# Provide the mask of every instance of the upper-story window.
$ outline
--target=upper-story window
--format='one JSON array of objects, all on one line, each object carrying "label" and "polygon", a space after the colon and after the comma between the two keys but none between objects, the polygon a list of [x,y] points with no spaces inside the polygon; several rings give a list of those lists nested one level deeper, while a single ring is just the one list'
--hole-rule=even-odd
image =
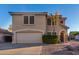
[{"label": "upper-story window", "polygon": [[24,24],[28,24],[28,16],[24,16]]},{"label": "upper-story window", "polygon": [[34,16],[30,16],[30,24],[34,24]]},{"label": "upper-story window", "polygon": [[34,16],[24,16],[24,24],[34,24]]},{"label": "upper-story window", "polygon": [[51,19],[47,19],[47,25],[51,25]]},{"label": "upper-story window", "polygon": [[47,25],[56,25],[56,21],[49,19],[47,21]]},{"label": "upper-story window", "polygon": [[52,25],[56,25],[56,21],[52,20]]}]

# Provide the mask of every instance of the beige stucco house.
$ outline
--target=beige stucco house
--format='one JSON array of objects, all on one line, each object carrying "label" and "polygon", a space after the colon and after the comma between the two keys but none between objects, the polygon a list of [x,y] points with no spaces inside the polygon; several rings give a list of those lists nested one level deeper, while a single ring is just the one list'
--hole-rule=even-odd
[{"label": "beige stucco house", "polygon": [[10,14],[12,17],[12,32],[14,33],[13,38],[13,43],[42,43],[42,35],[45,34],[54,34],[58,35],[60,42],[66,42],[67,40],[67,30],[68,28],[65,24],[66,17],[64,17],[58,13],[57,12],[53,15],[50,16],[50,14],[49,16],[47,12],[10,12]]}]

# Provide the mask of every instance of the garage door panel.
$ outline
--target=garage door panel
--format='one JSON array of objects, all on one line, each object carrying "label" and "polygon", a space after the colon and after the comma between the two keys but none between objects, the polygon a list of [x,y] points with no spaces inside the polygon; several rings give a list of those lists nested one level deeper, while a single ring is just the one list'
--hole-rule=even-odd
[{"label": "garage door panel", "polygon": [[42,33],[17,33],[17,42],[20,43],[42,43]]}]

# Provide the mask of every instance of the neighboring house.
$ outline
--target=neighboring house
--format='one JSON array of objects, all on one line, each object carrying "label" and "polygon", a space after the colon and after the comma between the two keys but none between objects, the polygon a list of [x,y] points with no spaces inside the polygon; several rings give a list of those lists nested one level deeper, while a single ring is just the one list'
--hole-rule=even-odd
[{"label": "neighboring house", "polygon": [[[12,14],[12,30],[14,34],[13,37],[13,43],[42,43],[42,35],[45,34],[54,34],[58,35],[58,37],[60,41],[61,42],[65,42],[68,40],[67,37],[68,39],[67,35],[68,37],[67,33],[67,29],[70,28],[66,26],[65,23],[66,17],[64,17],[58,13],[54,13],[56,14],[51,16],[50,15],[49,16],[47,12],[10,12],[9,12],[11,16]],[[50,17],[54,17],[52,16],[58,16],[58,19],[54,22],[56,23],[52,22],[55,20]]]},{"label": "neighboring house", "polygon": [[72,40],[78,39],[79,41],[79,31],[71,31],[69,34],[69,38]]},{"label": "neighboring house", "polygon": [[79,40],[79,34],[74,37],[76,38],[74,39]]},{"label": "neighboring house", "polygon": [[12,38],[12,33],[7,30],[3,29],[0,28],[0,43],[7,42],[11,42],[12,41],[11,36]]},{"label": "neighboring house", "polygon": [[75,38],[75,36],[70,34],[69,36],[69,40],[74,40]]}]

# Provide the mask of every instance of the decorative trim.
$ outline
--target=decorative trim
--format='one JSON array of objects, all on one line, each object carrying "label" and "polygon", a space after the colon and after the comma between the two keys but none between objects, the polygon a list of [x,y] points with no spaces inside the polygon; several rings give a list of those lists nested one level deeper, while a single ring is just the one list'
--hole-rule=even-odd
[{"label": "decorative trim", "polygon": [[14,31],[14,33],[22,31],[28,31],[26,30],[34,31],[38,31],[43,32],[43,35],[45,31],[44,30],[32,29],[21,29],[19,30]]}]

